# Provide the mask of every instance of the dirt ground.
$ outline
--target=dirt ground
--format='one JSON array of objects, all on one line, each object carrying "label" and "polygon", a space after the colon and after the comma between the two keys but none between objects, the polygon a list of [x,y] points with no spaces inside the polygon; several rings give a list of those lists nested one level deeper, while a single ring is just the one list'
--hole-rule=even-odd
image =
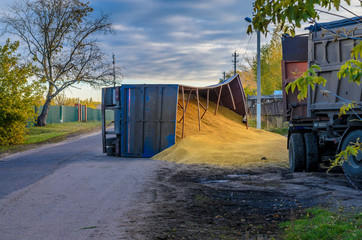
[{"label": "dirt ground", "polygon": [[[302,214],[305,208],[316,206],[324,206],[335,210],[342,209],[346,211],[360,211],[362,206],[361,191],[355,190],[342,173],[328,174],[324,172],[316,173],[291,173],[285,168],[227,169],[196,165],[186,165],[166,163],[157,173],[157,178],[138,199],[140,200],[134,204],[138,207],[128,214],[129,223],[124,225],[131,226],[126,230],[130,238],[135,239],[262,239],[281,238],[281,233],[278,224],[283,221],[296,219]],[[353,181],[361,189],[362,181]]]}]

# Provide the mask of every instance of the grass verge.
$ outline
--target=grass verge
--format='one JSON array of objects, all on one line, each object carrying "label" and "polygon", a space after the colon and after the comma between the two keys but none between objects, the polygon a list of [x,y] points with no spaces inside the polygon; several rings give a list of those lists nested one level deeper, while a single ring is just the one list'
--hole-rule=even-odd
[{"label": "grass verge", "polygon": [[285,222],[280,225],[283,230],[284,228],[284,234],[283,239],[299,239],[303,240],[312,239],[334,239],[353,240],[362,239],[362,213],[345,213],[341,211],[337,213],[332,212],[325,209],[316,207],[307,210],[303,218],[297,220]]},{"label": "grass verge", "polygon": [[90,121],[88,122],[71,122],[55,124],[49,124],[43,127],[33,127],[29,128],[29,133],[26,139],[23,144],[10,146],[0,146],[0,157],[6,154],[30,149],[43,144],[59,142],[71,137],[78,135],[92,132],[97,130],[101,130],[101,121]]}]

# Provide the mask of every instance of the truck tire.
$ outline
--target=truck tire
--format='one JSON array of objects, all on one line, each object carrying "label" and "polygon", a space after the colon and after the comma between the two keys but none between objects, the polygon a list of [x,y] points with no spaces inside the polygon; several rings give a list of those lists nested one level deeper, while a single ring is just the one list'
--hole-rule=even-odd
[{"label": "truck tire", "polygon": [[[342,166],[344,170],[348,176],[358,178],[362,178],[362,151],[360,150],[357,155],[358,156],[350,156],[348,157],[348,161],[343,162]],[[359,142],[362,142],[362,130],[355,130],[351,132],[350,132],[344,140],[343,140],[341,148],[343,150],[345,150],[348,145],[352,142],[355,143],[359,137]]]},{"label": "truck tire", "polygon": [[306,172],[313,172],[318,171],[319,165],[318,143],[318,139],[315,133],[306,133],[305,135],[304,133],[305,151],[305,168]]},{"label": "truck tire", "polygon": [[303,135],[300,133],[294,133],[290,135],[289,144],[289,166],[291,171],[294,172],[300,172],[304,170],[305,154],[305,148],[303,139]]}]

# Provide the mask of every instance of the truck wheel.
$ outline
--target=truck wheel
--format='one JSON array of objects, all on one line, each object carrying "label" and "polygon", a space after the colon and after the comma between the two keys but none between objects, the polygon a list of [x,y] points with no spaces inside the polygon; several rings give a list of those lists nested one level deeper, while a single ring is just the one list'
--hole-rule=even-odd
[{"label": "truck wheel", "polygon": [[304,133],[305,149],[305,168],[306,172],[313,172],[318,170],[319,166],[318,144],[318,140],[316,135],[313,133],[306,133],[305,135]]},{"label": "truck wheel", "polygon": [[303,171],[304,168],[305,156],[303,136],[301,133],[294,133],[290,135],[289,144],[289,166],[291,171],[294,172],[298,172]]},{"label": "truck wheel", "polygon": [[[348,161],[343,162],[342,166],[345,171],[347,175],[351,177],[362,178],[362,151],[360,150],[357,155],[358,156],[350,156],[348,157]],[[359,142],[362,142],[362,130],[355,130],[347,135],[347,137],[343,140],[341,150],[345,150],[348,145],[352,142],[355,143],[359,137]]]}]

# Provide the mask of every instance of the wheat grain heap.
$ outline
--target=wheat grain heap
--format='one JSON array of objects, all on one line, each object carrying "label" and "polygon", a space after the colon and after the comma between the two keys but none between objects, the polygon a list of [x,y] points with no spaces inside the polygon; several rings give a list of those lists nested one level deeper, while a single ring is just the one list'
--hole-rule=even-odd
[{"label": "wheat grain heap", "polygon": [[[182,132],[182,121],[177,124],[176,135],[176,144],[156,155],[151,159],[169,161],[186,164],[203,164],[227,167],[238,167],[242,166],[255,167],[269,165],[287,166],[288,158],[288,153],[286,148],[287,142],[286,137],[273,133],[249,127],[248,130],[242,122],[242,117],[230,110],[221,106],[220,105],[216,117],[214,115],[216,104],[210,101],[209,109],[201,121],[201,131],[199,131],[197,104],[196,100],[191,100],[188,105],[185,120],[184,139],[181,138]],[[178,121],[182,117],[183,109],[178,105],[177,116]],[[201,103],[206,107],[206,99],[200,99]],[[200,116],[205,111],[200,107]]]}]

